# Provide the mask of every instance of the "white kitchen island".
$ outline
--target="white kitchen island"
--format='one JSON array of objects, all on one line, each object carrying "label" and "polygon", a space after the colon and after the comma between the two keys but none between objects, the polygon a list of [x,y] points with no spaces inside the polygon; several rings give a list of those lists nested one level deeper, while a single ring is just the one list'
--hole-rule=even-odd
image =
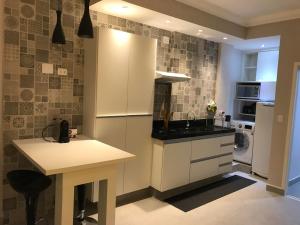
[{"label": "white kitchen island", "polygon": [[56,175],[55,219],[55,225],[73,225],[74,187],[83,184],[100,181],[98,208],[98,225],[115,225],[116,185],[116,177],[117,165],[123,161],[134,157],[134,155],[95,140],[90,140],[82,136],[63,144],[52,142],[47,142],[42,139],[36,139],[14,140],[13,143],[15,147],[43,173],[47,176],[52,175]]}]

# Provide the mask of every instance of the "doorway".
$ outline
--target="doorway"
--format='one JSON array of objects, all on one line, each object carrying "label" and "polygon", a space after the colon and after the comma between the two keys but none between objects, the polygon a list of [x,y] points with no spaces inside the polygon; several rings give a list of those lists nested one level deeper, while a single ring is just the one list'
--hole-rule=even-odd
[{"label": "doorway", "polygon": [[296,79],[294,99],[293,113],[292,124],[291,122],[290,149],[289,164],[287,180],[287,192],[286,190],[287,195],[293,198],[300,200],[300,137],[299,139],[300,131],[300,69],[298,66],[298,69],[296,73]]}]

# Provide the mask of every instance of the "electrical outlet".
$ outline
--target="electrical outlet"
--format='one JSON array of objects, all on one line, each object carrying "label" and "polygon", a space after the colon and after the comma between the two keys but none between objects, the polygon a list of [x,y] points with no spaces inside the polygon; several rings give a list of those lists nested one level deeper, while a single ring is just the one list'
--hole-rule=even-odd
[{"label": "electrical outlet", "polygon": [[45,74],[53,74],[54,72],[53,68],[53,64],[43,63],[42,66],[42,73]]},{"label": "electrical outlet", "polygon": [[279,123],[283,123],[284,119],[283,115],[277,115],[277,122]]},{"label": "electrical outlet", "polygon": [[163,44],[169,44],[170,40],[170,38],[166,36],[163,36],[162,40]]},{"label": "electrical outlet", "polygon": [[67,76],[68,74],[68,72],[66,68],[58,68],[58,75],[63,76]]}]

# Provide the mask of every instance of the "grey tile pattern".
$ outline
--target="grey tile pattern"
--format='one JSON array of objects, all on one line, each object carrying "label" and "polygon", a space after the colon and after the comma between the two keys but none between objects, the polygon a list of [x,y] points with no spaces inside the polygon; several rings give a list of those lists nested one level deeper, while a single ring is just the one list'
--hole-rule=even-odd
[{"label": "grey tile pattern", "polygon": [[[48,124],[52,122],[54,117],[68,119],[71,125],[82,131],[83,94],[82,90],[84,77],[83,73],[84,53],[82,40],[77,37],[76,33],[83,7],[81,0],[64,0],[64,22],[67,26],[66,32],[67,46],[51,45],[51,38],[56,20],[56,15],[53,7],[55,0],[5,0],[5,11],[4,26],[5,32],[4,61],[3,90],[4,102],[3,123],[4,129],[3,133],[4,145],[4,178],[3,182],[4,188],[4,219],[0,223],[6,225],[14,225],[25,224],[24,198],[12,190],[5,179],[5,175],[8,171],[16,169],[33,169],[32,164],[22,156],[12,146],[10,142],[14,139],[41,137],[42,129]],[[54,184],[40,196],[38,216],[46,217],[54,208]],[[42,66],[43,62],[54,64],[55,74],[42,74]],[[68,69],[68,77],[59,77],[56,71],[60,66]]]},{"label": "grey tile pattern", "polygon": [[[5,59],[3,93],[4,97],[3,136],[5,146],[4,151],[4,174],[13,169],[32,169],[32,165],[11,146],[11,139],[41,137],[42,128],[52,122],[54,117],[58,117],[70,121],[71,126],[82,130],[83,96],[84,74],[83,76],[84,54],[83,40],[78,38],[76,34],[82,13],[83,6],[81,0],[63,0],[63,6],[64,10],[63,21],[67,45],[63,46],[51,44],[51,36],[56,20],[55,8],[56,0],[5,0],[5,47],[4,61]],[[156,28],[147,26],[123,19],[99,13],[91,12],[93,23],[98,26],[107,27],[158,39],[157,69],[161,70],[185,73],[193,78],[190,82],[177,84],[167,88],[163,88],[158,96],[161,103],[166,96],[169,96],[166,102],[171,103],[170,109],[175,112],[175,119],[182,119],[191,108],[200,116],[206,111],[204,106],[209,99],[214,97],[217,59],[218,44],[193,37]],[[9,225],[25,224],[24,198],[12,191],[4,178],[4,203],[6,207],[4,213],[4,219],[0,224]],[[46,216],[54,210],[54,184],[40,197],[38,216]],[[41,74],[42,62],[53,63],[55,70],[54,74]],[[68,77],[59,77],[56,71],[60,66],[68,69]],[[170,44],[164,44],[161,39],[165,36],[170,37]],[[159,101],[154,107],[158,112],[161,105]]]}]

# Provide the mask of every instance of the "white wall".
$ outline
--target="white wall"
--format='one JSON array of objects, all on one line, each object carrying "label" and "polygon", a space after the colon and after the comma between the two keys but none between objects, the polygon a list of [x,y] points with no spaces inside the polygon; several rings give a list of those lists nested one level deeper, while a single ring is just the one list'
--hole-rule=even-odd
[{"label": "white wall", "polygon": [[234,48],[233,46],[221,43],[223,44],[220,44],[219,61],[217,76],[216,87],[216,102],[218,106],[218,110],[222,110],[227,114],[233,115],[233,106],[235,95],[235,83],[241,79],[242,61],[242,52]]},{"label": "white wall", "polygon": [[299,136],[300,132],[300,79],[300,75],[298,71],[298,81],[296,95],[295,108],[293,126],[292,142],[291,151],[290,166],[289,177],[289,181],[295,178],[300,177],[300,140]]},{"label": "white wall", "polygon": [[258,53],[257,69],[256,80],[259,81],[277,81],[278,66],[279,54],[279,50],[272,50],[268,51],[263,51]]}]

